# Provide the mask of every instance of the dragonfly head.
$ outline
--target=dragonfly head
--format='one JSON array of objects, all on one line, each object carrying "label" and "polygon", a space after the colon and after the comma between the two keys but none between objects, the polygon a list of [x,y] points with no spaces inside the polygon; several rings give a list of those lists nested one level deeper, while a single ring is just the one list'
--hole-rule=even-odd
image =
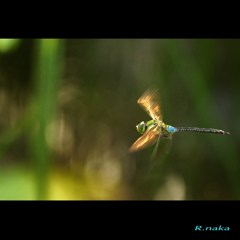
[{"label": "dragonfly head", "polygon": [[143,121],[137,125],[136,126],[137,131],[141,134],[144,134],[146,130],[146,125],[144,121]]}]

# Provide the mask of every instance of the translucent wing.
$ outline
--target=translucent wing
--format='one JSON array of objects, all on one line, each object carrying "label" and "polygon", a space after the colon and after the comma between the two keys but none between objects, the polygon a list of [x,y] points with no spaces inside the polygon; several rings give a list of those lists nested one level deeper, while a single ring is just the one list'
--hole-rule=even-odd
[{"label": "translucent wing", "polygon": [[149,89],[138,99],[138,104],[149,114],[152,119],[157,119],[155,118],[162,120],[161,110],[160,107],[160,103],[159,99],[158,92],[157,90]]},{"label": "translucent wing", "polygon": [[145,134],[136,140],[131,147],[130,146],[129,152],[132,152],[137,151],[146,147],[155,142],[158,138],[160,133],[159,131],[159,127],[157,126],[155,127],[154,125],[154,127],[147,130]]}]

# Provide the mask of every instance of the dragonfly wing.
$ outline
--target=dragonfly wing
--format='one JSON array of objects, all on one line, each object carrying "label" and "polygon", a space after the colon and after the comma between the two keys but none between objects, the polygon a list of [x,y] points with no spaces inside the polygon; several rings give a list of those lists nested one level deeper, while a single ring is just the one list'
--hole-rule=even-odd
[{"label": "dragonfly wing", "polygon": [[149,89],[138,99],[138,104],[149,114],[152,119],[157,119],[155,118],[162,120],[162,116],[161,111],[159,97],[157,92],[158,92],[157,90]]},{"label": "dragonfly wing", "polygon": [[130,146],[129,152],[134,152],[144,148],[155,142],[158,138],[160,133],[158,129],[158,127],[154,127],[149,130],[142,136],[135,141],[131,147]]}]

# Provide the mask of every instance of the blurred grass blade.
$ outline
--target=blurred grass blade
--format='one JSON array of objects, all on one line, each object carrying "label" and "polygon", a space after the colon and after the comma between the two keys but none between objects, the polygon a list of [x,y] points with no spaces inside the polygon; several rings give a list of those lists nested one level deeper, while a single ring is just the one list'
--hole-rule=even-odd
[{"label": "blurred grass blade", "polygon": [[34,104],[34,108],[36,120],[34,128],[34,131],[32,135],[31,148],[33,152],[33,156],[35,161],[36,174],[37,199],[47,199],[47,191],[48,175],[50,163],[50,156],[48,146],[46,140],[46,129],[48,125],[54,114],[56,107],[56,102],[57,92],[61,76],[62,63],[63,55],[63,41],[56,39],[45,39],[41,40],[37,40],[37,56],[35,70],[35,82],[36,84],[35,88],[36,92]]}]

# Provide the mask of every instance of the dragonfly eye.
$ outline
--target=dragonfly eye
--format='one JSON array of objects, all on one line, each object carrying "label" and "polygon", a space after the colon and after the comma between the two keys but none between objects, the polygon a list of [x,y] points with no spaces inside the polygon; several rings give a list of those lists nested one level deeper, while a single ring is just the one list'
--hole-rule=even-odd
[{"label": "dragonfly eye", "polygon": [[146,126],[144,122],[142,121],[141,123],[136,126],[137,131],[141,134],[145,134],[144,133],[146,130]]}]

